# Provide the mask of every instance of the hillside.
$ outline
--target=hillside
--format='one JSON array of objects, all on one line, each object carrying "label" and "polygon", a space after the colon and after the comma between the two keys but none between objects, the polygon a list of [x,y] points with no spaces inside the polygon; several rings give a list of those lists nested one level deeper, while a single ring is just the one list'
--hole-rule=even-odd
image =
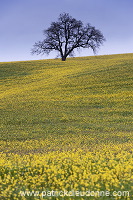
[{"label": "hillside", "polygon": [[35,200],[39,199],[66,200],[82,200],[93,199],[104,200],[133,199],[133,188],[132,184],[133,176],[133,94],[133,54],[125,54],[121,55],[95,56],[92,57],[74,58],[69,59],[65,62],[58,60],[48,60],[17,62],[0,63],[1,87],[1,106],[0,115],[1,119],[0,130],[1,131],[0,152],[1,195],[2,199],[21,200]]},{"label": "hillside", "polygon": [[[132,108],[133,98],[133,94],[132,90],[133,86],[133,54],[125,54],[121,55],[114,55],[74,58],[68,59],[65,63],[57,59],[53,60],[28,61],[24,62],[16,62],[0,63],[1,85],[1,92],[0,96],[1,100],[1,139],[5,141],[23,141],[32,139],[45,139],[51,137],[51,141],[55,137],[60,138],[65,137],[69,134],[73,136],[86,137],[86,139],[80,143],[88,143],[89,137],[94,136],[93,144],[107,141],[122,143],[126,142],[132,139],[131,135],[133,130],[132,122],[133,112]],[[122,137],[119,137],[121,131]]]}]

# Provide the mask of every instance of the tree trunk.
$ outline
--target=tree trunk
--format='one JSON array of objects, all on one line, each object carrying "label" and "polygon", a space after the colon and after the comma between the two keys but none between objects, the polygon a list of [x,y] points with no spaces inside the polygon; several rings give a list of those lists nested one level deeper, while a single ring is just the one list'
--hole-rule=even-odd
[{"label": "tree trunk", "polygon": [[62,61],[65,61],[66,60],[66,56],[62,56]]}]

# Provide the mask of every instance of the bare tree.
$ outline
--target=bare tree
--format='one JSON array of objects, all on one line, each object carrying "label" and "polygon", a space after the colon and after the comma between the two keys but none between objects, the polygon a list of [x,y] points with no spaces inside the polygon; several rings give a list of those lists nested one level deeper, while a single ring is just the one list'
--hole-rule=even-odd
[{"label": "bare tree", "polygon": [[58,51],[62,59],[62,61],[66,61],[67,56],[72,56],[74,52],[75,49],[84,48],[91,48],[95,54],[96,51],[105,40],[105,39],[102,33],[94,27],[89,24],[88,23],[85,27],[81,21],[71,17],[68,13],[62,13],[64,14],[60,14],[57,22],[52,22],[51,25],[48,29],[43,31],[44,33],[45,38],[43,41],[39,41],[35,43],[31,52],[33,54],[44,54],[44,53],[48,54],[52,51],[54,50]]}]

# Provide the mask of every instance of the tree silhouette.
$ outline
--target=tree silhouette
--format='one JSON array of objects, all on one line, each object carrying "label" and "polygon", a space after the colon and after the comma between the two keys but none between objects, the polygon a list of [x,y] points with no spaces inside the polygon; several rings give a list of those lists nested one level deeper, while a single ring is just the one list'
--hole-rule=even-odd
[{"label": "tree silhouette", "polygon": [[89,24],[89,22],[85,27],[82,22],[82,21],[76,19],[72,17],[67,13],[62,13],[64,14],[60,14],[57,22],[52,22],[49,28],[43,31],[44,33],[45,38],[43,41],[39,41],[35,43],[31,52],[33,54],[44,54],[44,53],[48,54],[52,51],[54,50],[58,51],[62,59],[62,61],[66,61],[67,56],[72,56],[74,52],[75,49],[84,48],[91,48],[95,54],[96,51],[105,40],[105,39],[102,33],[94,27]]}]

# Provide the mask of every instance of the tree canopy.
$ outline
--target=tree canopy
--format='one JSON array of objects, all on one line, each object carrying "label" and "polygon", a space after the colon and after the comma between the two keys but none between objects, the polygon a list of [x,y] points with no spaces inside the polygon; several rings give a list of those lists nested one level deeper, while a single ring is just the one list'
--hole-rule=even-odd
[{"label": "tree canopy", "polygon": [[96,51],[105,40],[105,39],[101,31],[92,26],[88,23],[88,24],[84,26],[83,22],[74,18],[67,13],[62,13],[64,14],[60,14],[57,22],[52,22],[49,28],[43,31],[45,37],[43,41],[39,41],[35,43],[32,49],[32,54],[48,54],[52,51],[54,50],[58,52],[63,61],[65,61],[68,56],[72,56],[74,52],[75,49],[86,48],[91,48],[95,54]]}]

